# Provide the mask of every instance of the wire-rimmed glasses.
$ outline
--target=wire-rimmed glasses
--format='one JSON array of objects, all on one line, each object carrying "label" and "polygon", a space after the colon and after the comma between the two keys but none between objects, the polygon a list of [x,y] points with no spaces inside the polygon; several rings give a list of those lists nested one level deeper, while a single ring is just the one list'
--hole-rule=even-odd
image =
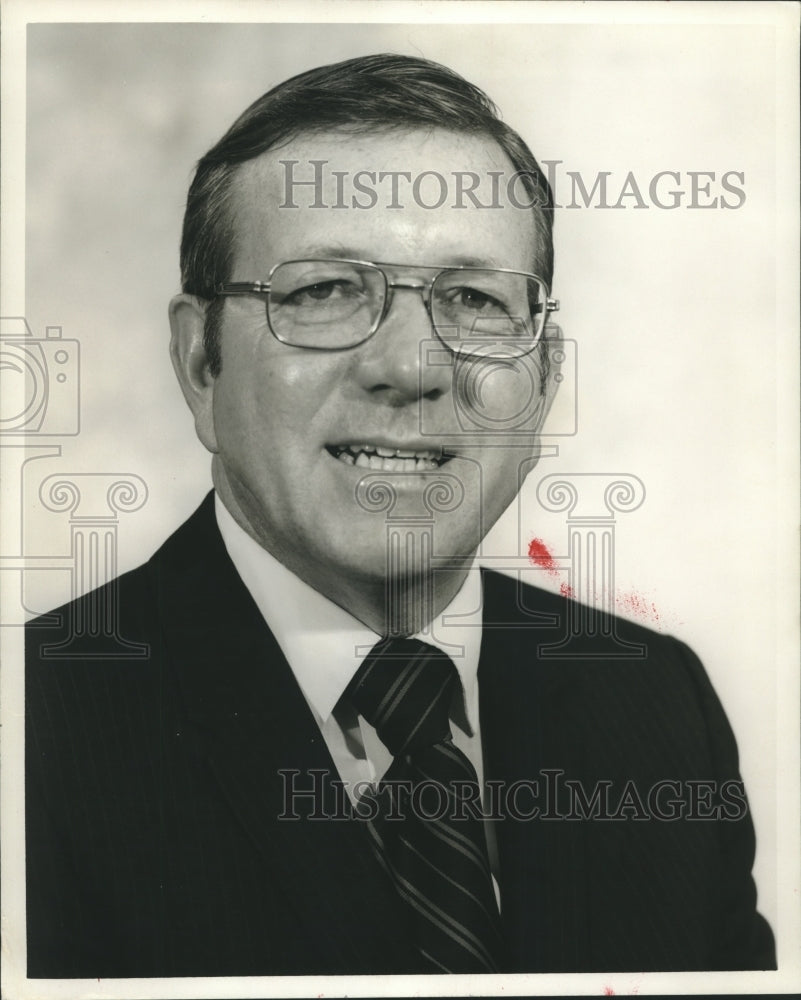
[{"label": "wire-rimmed glasses", "polygon": [[[282,262],[272,268],[266,281],[232,282],[219,285],[215,290],[216,296],[257,296],[265,299],[267,320],[272,334],[283,344],[319,350],[342,350],[358,346],[374,335],[390,310],[394,289],[405,289],[420,292],[437,336],[453,353],[497,357],[523,356],[533,350],[542,335],[548,315],[560,307],[541,278],[532,273],[503,269],[467,266],[393,265],[346,259],[307,259]],[[435,271],[428,279],[419,279],[420,271]],[[398,275],[415,272],[405,280]]]}]

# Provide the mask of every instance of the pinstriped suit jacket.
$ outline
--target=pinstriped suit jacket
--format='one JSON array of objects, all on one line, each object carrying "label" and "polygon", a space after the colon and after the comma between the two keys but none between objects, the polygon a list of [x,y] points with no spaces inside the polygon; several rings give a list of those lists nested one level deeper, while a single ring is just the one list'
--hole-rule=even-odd
[{"label": "pinstriped suit jacket", "polygon": [[[286,771],[300,772],[296,788],[308,786],[313,772],[335,774],[332,761],[288,665],[224,551],[209,498],[146,564],[106,589],[60,610],[55,628],[43,618],[29,626],[26,706],[28,971],[31,978],[381,973],[416,972],[400,905],[372,853],[361,821],[313,818],[309,799],[296,799],[297,820],[278,819],[285,810]],[[520,789],[510,815],[496,821],[507,971],[681,970],[775,968],[773,934],[754,906],[752,822],[734,793],[718,802],[716,790],[739,778],[735,739],[700,663],[685,645],[626,622],[605,623],[616,638],[598,634],[564,643],[575,607],[558,597],[489,573],[485,577],[485,621],[479,676],[486,778]],[[115,659],[100,634],[67,659],[53,656],[77,617],[116,604],[123,638],[149,645],[146,659]],[[583,816],[570,781],[588,798],[607,788],[612,818]],[[648,791],[667,779],[657,812],[670,814],[669,799],[684,798],[685,818],[659,818],[647,803]],[[696,814],[724,813],[730,819],[686,818],[690,781],[709,782],[696,796]],[[535,779],[540,815],[533,816]]]}]

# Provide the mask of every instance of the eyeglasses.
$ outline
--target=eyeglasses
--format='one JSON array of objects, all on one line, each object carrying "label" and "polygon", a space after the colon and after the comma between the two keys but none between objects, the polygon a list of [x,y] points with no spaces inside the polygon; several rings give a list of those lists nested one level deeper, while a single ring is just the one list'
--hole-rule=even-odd
[{"label": "eyeglasses", "polygon": [[[393,265],[341,259],[313,259],[282,262],[272,268],[266,281],[223,283],[214,290],[217,296],[256,296],[265,299],[268,327],[280,342],[297,347],[332,351],[357,347],[374,335],[388,314],[396,288],[420,292],[437,337],[454,353],[506,358],[528,354],[540,340],[549,313],[558,310],[559,302],[548,297],[549,290],[541,278],[533,274],[504,269],[465,267]],[[428,280],[418,278],[420,271],[436,271]],[[401,281],[396,275],[411,271],[417,275]]]}]

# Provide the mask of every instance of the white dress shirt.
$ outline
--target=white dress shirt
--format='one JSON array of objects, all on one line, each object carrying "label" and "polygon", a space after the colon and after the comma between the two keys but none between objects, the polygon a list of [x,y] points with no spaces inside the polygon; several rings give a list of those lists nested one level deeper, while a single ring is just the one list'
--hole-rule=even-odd
[{"label": "white dress shirt", "polygon": [[[340,698],[366,655],[382,637],[305,583],[250,537],[236,522],[216,495],[215,516],[228,554],[282,650],[316,720],[339,773],[352,800],[356,802],[359,782],[378,783],[393,759],[371,725]],[[483,766],[479,725],[477,672],[481,641],[482,595],[480,572],[475,563],[456,597],[418,638],[442,649],[453,659],[462,685],[455,689],[450,715],[454,744],[465,753],[477,771],[480,789],[483,785]]]}]

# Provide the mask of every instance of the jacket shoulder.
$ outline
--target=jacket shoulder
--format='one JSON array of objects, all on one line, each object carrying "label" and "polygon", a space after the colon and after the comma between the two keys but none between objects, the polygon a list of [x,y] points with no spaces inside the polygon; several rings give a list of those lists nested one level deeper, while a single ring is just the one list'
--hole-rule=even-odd
[{"label": "jacket shoulder", "polygon": [[523,703],[558,705],[562,726],[586,733],[589,719],[596,719],[590,730],[601,745],[605,742],[604,734],[615,731],[617,744],[633,746],[639,741],[661,743],[663,747],[696,748],[709,763],[711,769],[736,773],[739,764],[735,739],[722,706],[700,659],[688,645],[671,635],[665,634],[491,571],[484,576],[484,638],[482,648],[481,683],[497,694],[500,706],[512,690]]}]

